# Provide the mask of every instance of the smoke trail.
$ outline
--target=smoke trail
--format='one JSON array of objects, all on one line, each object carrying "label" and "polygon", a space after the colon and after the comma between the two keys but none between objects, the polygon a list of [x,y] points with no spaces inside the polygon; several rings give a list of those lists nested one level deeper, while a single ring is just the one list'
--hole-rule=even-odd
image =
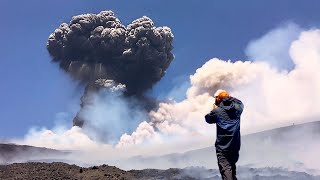
[{"label": "smoke trail", "polygon": [[125,96],[134,96],[139,98],[144,103],[143,106],[149,106],[151,101],[143,96],[144,92],[149,89],[164,76],[166,70],[173,59],[172,49],[173,35],[169,27],[155,27],[152,20],[145,16],[135,20],[126,27],[115,16],[112,11],[103,11],[98,14],[86,14],[74,16],[69,24],[63,23],[49,36],[47,48],[54,62],[58,63],[61,68],[75,79],[86,85],[85,92],[81,100],[81,109],[74,120],[74,125],[81,126],[88,120],[81,116],[82,109],[86,106],[90,105],[92,97],[102,86],[94,82],[98,79],[108,79],[126,85]]}]

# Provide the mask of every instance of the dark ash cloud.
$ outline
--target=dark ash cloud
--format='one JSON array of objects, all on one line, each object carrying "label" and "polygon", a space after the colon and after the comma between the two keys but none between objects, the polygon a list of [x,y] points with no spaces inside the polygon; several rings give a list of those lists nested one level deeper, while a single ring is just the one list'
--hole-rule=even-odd
[{"label": "dark ash cloud", "polygon": [[119,83],[127,84],[127,94],[140,94],[151,87],[162,78],[166,70],[173,59],[172,48],[173,35],[169,27],[155,27],[151,19],[145,16],[135,20],[126,27],[114,15],[113,11],[103,11],[98,14],[87,14],[74,16],[69,24],[64,23],[49,36],[47,48],[54,61],[58,63],[62,69],[69,73],[72,77],[85,83],[90,83],[100,78],[111,79]]},{"label": "dark ash cloud", "polygon": [[[153,21],[149,18],[144,16],[135,20],[127,26],[123,25],[112,11],[103,11],[98,14],[85,14],[72,17],[72,19],[69,24],[63,23],[48,37],[47,48],[49,53],[52,57],[54,62],[58,63],[61,69],[68,73],[74,79],[79,81],[87,86],[85,91],[84,96],[99,89],[95,83],[97,79],[103,79],[112,80],[116,83],[126,84],[126,89],[123,95],[142,97],[145,91],[149,89],[164,76],[166,71],[174,57],[172,53],[173,35],[170,28],[166,27],[155,27]],[[83,101],[81,107],[87,103]],[[81,98],[86,100],[86,97]]]}]

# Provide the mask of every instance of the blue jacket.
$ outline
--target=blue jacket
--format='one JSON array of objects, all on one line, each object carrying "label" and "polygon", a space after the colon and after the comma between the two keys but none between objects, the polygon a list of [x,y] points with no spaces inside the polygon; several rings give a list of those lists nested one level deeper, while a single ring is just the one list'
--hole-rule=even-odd
[{"label": "blue jacket", "polygon": [[241,144],[240,135],[240,117],[243,111],[244,106],[241,101],[233,97],[229,97],[224,99],[218,106],[218,107],[214,109],[208,114],[205,117],[206,122],[210,124],[216,123],[217,131],[217,137],[215,145],[217,152],[227,151],[238,152],[240,149]]}]

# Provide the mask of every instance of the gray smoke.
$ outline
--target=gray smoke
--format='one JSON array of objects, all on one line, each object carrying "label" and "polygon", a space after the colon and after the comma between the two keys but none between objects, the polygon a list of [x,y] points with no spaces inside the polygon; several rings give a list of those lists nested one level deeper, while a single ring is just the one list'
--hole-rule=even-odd
[{"label": "gray smoke", "polygon": [[[132,96],[143,97],[144,92],[149,89],[164,76],[166,70],[173,59],[172,49],[173,35],[170,28],[166,27],[155,27],[152,20],[145,16],[135,20],[127,26],[123,25],[118,18],[117,19],[112,11],[103,11],[98,14],[86,14],[74,16],[69,24],[63,22],[49,37],[47,44],[47,48],[54,61],[59,64],[60,68],[70,74],[73,79],[78,80],[87,86],[81,103],[81,108],[87,104],[84,99],[89,99],[86,97],[101,88],[94,83],[98,79],[107,79],[112,80],[116,83],[126,84],[126,89],[124,93],[127,96]],[[78,123],[73,123],[82,127],[82,121]]]},{"label": "gray smoke", "polygon": [[139,94],[150,88],[164,75],[166,70],[173,59],[172,46],[173,35],[169,27],[155,27],[151,19],[145,16],[134,21],[126,27],[115,17],[113,11],[103,11],[98,14],[87,14],[74,16],[69,24],[64,23],[49,36],[47,47],[50,54],[59,65],[74,78],[83,82],[89,83],[99,78],[112,79],[119,83],[123,83],[127,85],[127,90],[129,94]]}]

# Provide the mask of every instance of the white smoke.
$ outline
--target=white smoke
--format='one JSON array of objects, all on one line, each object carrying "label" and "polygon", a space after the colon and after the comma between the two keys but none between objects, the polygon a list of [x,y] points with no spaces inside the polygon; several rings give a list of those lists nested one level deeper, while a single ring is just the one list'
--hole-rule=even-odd
[{"label": "white smoke", "polygon": [[64,150],[75,150],[79,149],[84,150],[96,149],[100,147],[102,144],[97,143],[89,138],[88,135],[85,134],[82,129],[76,126],[75,126],[70,129],[64,131],[56,128],[55,130],[49,130],[45,128],[43,128],[40,130],[30,130],[30,132],[26,136],[23,142],[25,144],[27,144],[39,147],[44,147],[57,149]]},{"label": "white smoke", "polygon": [[136,104],[132,98],[132,101],[125,100],[121,95],[122,92],[117,88],[121,85],[110,87],[110,90],[102,90],[93,96],[93,100],[92,104],[85,107],[80,114],[81,117],[87,120],[83,127],[84,132],[94,139],[94,140],[98,140],[103,142],[112,144],[118,141],[119,137],[126,132],[132,132],[138,125],[142,120],[146,119],[147,114],[141,109]]},{"label": "white smoke", "polygon": [[[214,101],[212,97],[216,90],[222,88],[231,92],[231,96],[235,96],[243,101],[245,105],[245,110],[242,116],[242,132],[245,134],[287,125],[294,123],[301,123],[316,117],[320,117],[320,111],[318,107],[320,106],[320,93],[320,75],[319,71],[320,67],[320,30],[312,30],[301,33],[298,40],[292,42],[289,51],[290,56],[295,67],[290,71],[280,71],[269,65],[267,60],[264,62],[236,61],[238,62],[225,61],[215,58],[208,61],[190,77],[191,85],[187,92],[187,98],[179,103],[161,103],[158,110],[150,112],[151,121],[149,125],[154,127],[155,131],[163,134],[182,135],[189,134],[204,135],[209,131],[203,119],[204,115],[209,112]],[[127,135],[123,136],[120,140],[119,145],[124,146],[127,142],[127,145],[136,144],[131,142],[143,142],[142,138],[147,139],[153,136],[145,136],[137,129],[131,137]],[[134,140],[137,136],[140,140]]]},{"label": "white smoke", "polygon": [[120,84],[116,84],[113,80],[103,79],[99,78],[101,79],[97,79],[95,82],[95,84],[96,84],[102,87],[109,88],[111,91],[112,92],[122,91],[121,92],[125,91],[126,87],[126,85],[124,84],[118,83]]},{"label": "white smoke", "polygon": [[271,66],[280,70],[283,69],[291,70],[294,68],[294,64],[291,59],[289,54],[289,50],[292,42],[298,39],[300,34],[304,30],[296,24],[292,23],[288,23],[275,29],[267,33],[263,36],[261,38],[250,41],[245,51],[249,59],[249,60],[260,61],[267,61]]}]

